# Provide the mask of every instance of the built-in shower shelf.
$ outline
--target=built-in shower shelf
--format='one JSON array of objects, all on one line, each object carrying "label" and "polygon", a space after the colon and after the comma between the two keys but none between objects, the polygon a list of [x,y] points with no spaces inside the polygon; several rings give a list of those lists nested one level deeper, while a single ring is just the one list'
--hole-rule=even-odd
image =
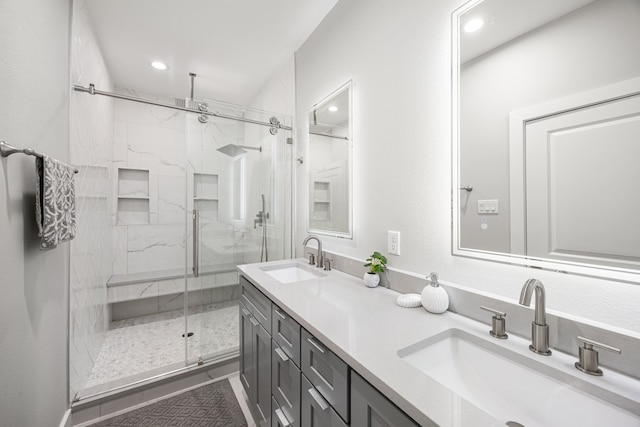
[{"label": "built-in shower shelf", "polygon": [[117,223],[120,225],[128,225],[149,224],[149,219],[150,204],[149,197],[149,170],[144,169],[122,168],[118,168],[117,179]]},{"label": "built-in shower shelf", "polygon": [[193,201],[194,209],[199,209],[201,221],[209,223],[214,223],[219,221],[218,211],[219,207],[219,178],[217,174],[194,173],[193,180]]}]

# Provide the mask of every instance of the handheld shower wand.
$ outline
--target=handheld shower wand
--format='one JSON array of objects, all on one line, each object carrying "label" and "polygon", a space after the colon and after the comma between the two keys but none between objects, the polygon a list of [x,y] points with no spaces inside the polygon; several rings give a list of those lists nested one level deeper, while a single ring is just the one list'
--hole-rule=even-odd
[{"label": "handheld shower wand", "polygon": [[268,261],[267,239],[266,232],[266,222],[269,218],[269,214],[266,209],[265,197],[263,193],[261,196],[262,204],[262,208],[256,215],[257,219],[254,219],[254,230],[259,224],[262,228],[261,254],[261,261]]}]

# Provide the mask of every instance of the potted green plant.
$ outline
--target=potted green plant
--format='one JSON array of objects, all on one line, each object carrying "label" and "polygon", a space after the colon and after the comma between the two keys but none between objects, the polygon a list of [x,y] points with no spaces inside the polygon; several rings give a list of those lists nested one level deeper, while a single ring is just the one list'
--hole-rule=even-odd
[{"label": "potted green plant", "polygon": [[369,271],[366,272],[363,277],[366,287],[375,287],[379,285],[380,279],[379,273],[385,272],[387,260],[380,252],[375,251],[371,256],[366,259],[366,264],[363,265],[369,268]]}]

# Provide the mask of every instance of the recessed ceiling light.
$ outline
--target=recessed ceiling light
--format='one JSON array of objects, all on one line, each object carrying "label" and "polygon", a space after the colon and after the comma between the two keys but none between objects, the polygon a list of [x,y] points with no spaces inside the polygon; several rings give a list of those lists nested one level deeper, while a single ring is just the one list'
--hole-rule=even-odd
[{"label": "recessed ceiling light", "polygon": [[154,61],[149,64],[154,68],[154,69],[163,71],[168,69],[168,66],[162,62],[158,61]]},{"label": "recessed ceiling light", "polygon": [[468,33],[474,32],[478,30],[484,26],[484,21],[480,18],[474,18],[476,19],[472,19],[465,24],[463,30]]},{"label": "recessed ceiling light", "polygon": [[331,106],[327,109],[329,110],[327,111],[334,112],[338,111],[338,108],[335,106]]}]

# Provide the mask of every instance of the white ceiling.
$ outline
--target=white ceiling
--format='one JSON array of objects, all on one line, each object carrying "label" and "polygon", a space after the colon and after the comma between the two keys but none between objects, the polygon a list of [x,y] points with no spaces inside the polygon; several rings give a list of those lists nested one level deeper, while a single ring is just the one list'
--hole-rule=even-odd
[{"label": "white ceiling", "polygon": [[[312,1],[288,0],[86,0],[111,77],[117,86],[184,99],[190,95],[190,72],[196,73],[194,97],[199,98],[206,97],[246,106],[257,94],[267,80],[302,44],[339,0],[318,0]],[[169,70],[163,72],[152,69],[148,64],[154,60],[161,60],[169,66]]]},{"label": "white ceiling", "polygon": [[469,20],[476,18],[482,18],[486,25],[479,31],[472,33],[461,33],[461,42],[460,62],[464,63],[524,34],[576,10],[594,1],[595,0],[484,0],[465,13],[460,19],[461,27]]}]

